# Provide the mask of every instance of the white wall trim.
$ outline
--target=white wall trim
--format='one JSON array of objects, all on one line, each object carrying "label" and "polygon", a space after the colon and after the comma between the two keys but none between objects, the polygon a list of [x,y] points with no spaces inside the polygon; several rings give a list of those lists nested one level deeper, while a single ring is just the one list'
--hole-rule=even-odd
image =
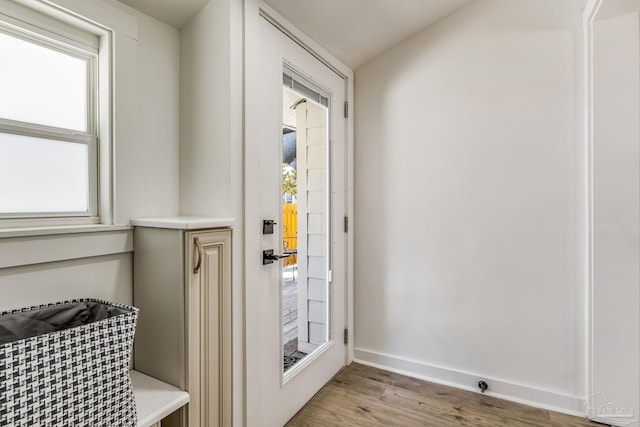
[{"label": "white wall trim", "polygon": [[32,4],[36,8],[39,4],[53,7],[68,14],[78,17],[99,26],[106,28],[133,39],[137,41],[139,37],[138,20],[130,14],[111,5],[104,1],[93,1],[89,2],[82,0],[19,0],[23,3]]},{"label": "white wall trim", "polygon": [[586,357],[585,381],[587,389],[587,396],[592,396],[594,392],[593,353],[594,336],[593,332],[594,310],[594,266],[594,195],[593,147],[594,137],[593,127],[594,123],[593,116],[594,112],[593,65],[593,22],[604,0],[589,0],[583,12],[583,23],[585,58],[585,77],[586,109],[585,113],[586,123],[586,142],[587,146],[586,155],[586,181],[587,185],[586,192],[587,229],[586,234],[587,238],[586,257],[587,278],[586,289]]},{"label": "white wall trim", "polygon": [[363,349],[355,348],[355,362],[431,382],[474,392],[479,392],[477,386],[478,381],[483,380],[489,384],[489,388],[485,394],[494,397],[530,406],[577,416],[584,417],[586,412],[584,398],[541,389],[525,385],[497,379],[439,366]]},{"label": "white wall trim", "polygon": [[100,256],[133,252],[133,235],[129,226],[122,229],[88,232],[83,232],[60,234],[53,234],[45,236],[40,235],[16,237],[9,237],[0,239],[0,268],[14,267]]}]

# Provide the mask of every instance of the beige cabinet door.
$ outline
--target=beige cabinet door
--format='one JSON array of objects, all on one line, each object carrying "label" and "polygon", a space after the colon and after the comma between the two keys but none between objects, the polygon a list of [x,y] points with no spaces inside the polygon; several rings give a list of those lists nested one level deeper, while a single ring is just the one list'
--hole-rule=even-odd
[{"label": "beige cabinet door", "polygon": [[232,390],[231,281],[231,230],[222,231],[202,231],[185,233],[185,242],[188,278],[185,291],[187,342],[187,386],[190,396],[190,402],[187,409],[188,426],[200,427],[232,426]]}]

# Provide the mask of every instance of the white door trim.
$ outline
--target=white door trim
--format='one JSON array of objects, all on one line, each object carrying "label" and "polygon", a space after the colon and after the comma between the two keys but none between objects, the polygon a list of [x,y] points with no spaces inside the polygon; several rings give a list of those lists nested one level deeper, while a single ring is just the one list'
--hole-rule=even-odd
[{"label": "white door trim", "polygon": [[[637,385],[631,381],[620,381],[621,377],[634,378],[639,370],[637,355],[640,339],[635,328],[638,323],[627,321],[632,315],[636,320],[640,314],[636,291],[637,254],[630,268],[625,259],[618,265],[624,273],[619,277],[614,277],[607,269],[611,264],[610,260],[602,259],[602,253],[610,253],[611,249],[603,235],[609,237],[617,232],[604,228],[614,222],[625,223],[628,219],[619,213],[624,211],[618,207],[615,216],[602,214],[602,201],[598,202],[598,197],[604,190],[597,190],[602,183],[611,186],[602,170],[602,146],[608,146],[601,134],[595,132],[601,124],[598,113],[606,108],[595,104],[602,89],[598,87],[597,53],[596,49],[598,33],[594,31],[596,22],[627,15],[633,8],[635,31],[637,31],[637,9],[635,4],[621,1],[588,0],[583,15],[586,106],[585,110],[587,151],[586,155],[587,211],[586,244],[586,342],[587,356],[585,373],[586,379],[586,406],[587,418],[603,423],[615,425],[637,425],[640,403]],[[606,293],[613,294],[622,301],[633,301],[632,313],[626,305],[626,312],[617,306],[610,309],[606,305]],[[626,212],[629,206],[625,206],[625,214],[634,218],[628,227],[632,233],[637,233],[637,199],[630,203],[634,211]],[[609,332],[613,327],[625,332],[634,329],[630,335],[625,335],[623,339]],[[607,354],[631,355],[632,360],[602,357],[605,349]],[[608,411],[602,401],[615,407],[618,413]],[[614,245],[612,250],[629,251],[627,246],[618,247]],[[617,7],[622,6],[613,16],[605,16]],[[631,234],[635,238],[634,245],[637,249],[637,234]],[[620,318],[619,312],[624,312],[627,318]],[[637,169],[634,164],[632,173],[637,174]],[[633,179],[631,183],[637,186],[637,180]],[[626,12],[622,10],[627,6],[631,8]],[[630,416],[621,411],[631,411]],[[633,143],[638,144],[636,134]],[[630,369],[636,372],[627,373]],[[633,270],[633,276],[628,275]]]},{"label": "white door trim", "polygon": [[593,141],[593,34],[593,22],[603,0],[589,0],[583,13],[584,58],[585,76],[586,112],[585,112],[587,156],[586,174],[587,192],[586,202],[587,218],[586,240],[587,246],[585,253],[586,259],[586,305],[587,318],[586,323],[586,352],[585,381],[587,389],[587,397],[594,394],[593,373],[593,300],[594,296],[593,269]]}]

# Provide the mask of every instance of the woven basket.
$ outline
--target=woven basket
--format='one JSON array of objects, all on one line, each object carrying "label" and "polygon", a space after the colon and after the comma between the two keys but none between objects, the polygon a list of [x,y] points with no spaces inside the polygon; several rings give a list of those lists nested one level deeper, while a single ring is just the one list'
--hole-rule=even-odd
[{"label": "woven basket", "polygon": [[100,320],[95,320],[89,317],[85,324],[42,334],[0,344],[0,426],[30,427],[35,426],[137,426],[135,402],[129,374],[129,368],[138,312],[136,308],[94,299],[80,299],[9,311],[0,313],[0,321],[10,322],[17,317],[37,315],[48,309],[60,309],[75,304],[84,304],[107,311],[110,317]]}]

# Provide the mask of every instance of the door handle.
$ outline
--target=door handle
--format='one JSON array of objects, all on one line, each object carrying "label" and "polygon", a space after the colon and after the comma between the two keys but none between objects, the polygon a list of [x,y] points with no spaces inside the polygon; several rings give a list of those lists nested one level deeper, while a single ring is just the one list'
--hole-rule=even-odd
[{"label": "door handle", "polygon": [[196,265],[193,270],[193,274],[197,274],[201,266],[202,258],[203,256],[202,251],[202,247],[199,240],[199,237],[195,237],[194,241],[197,251],[198,255],[198,259]]},{"label": "door handle", "polygon": [[279,255],[275,254],[273,250],[265,250],[263,251],[262,264],[265,265],[271,264],[275,261],[277,261],[283,258],[287,258],[287,257],[291,256],[291,254]]}]

